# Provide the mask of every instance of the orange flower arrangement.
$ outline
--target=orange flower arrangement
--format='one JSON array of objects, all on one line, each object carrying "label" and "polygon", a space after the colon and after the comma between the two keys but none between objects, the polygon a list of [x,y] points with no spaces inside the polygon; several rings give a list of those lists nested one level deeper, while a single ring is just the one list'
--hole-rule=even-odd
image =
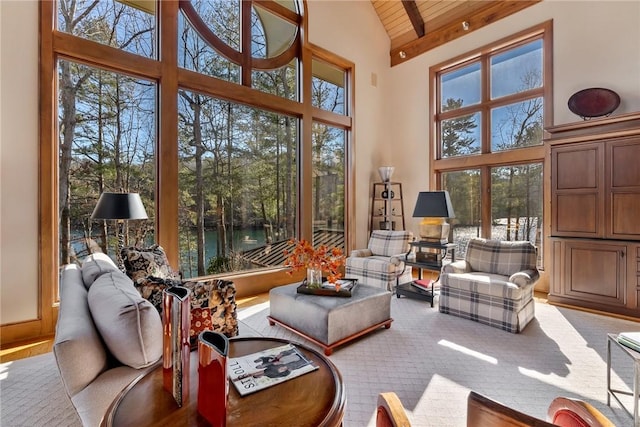
[{"label": "orange flower arrangement", "polygon": [[316,250],[309,241],[303,239],[299,240],[293,239],[289,239],[288,244],[294,247],[292,250],[286,249],[284,251],[285,260],[284,265],[292,268],[290,274],[303,268],[312,269],[319,269],[328,273],[327,278],[328,282],[335,284],[336,291],[340,290],[340,285],[336,283],[341,277],[340,267],[345,264],[345,257],[341,249],[336,247],[330,248],[325,245],[320,245]]}]

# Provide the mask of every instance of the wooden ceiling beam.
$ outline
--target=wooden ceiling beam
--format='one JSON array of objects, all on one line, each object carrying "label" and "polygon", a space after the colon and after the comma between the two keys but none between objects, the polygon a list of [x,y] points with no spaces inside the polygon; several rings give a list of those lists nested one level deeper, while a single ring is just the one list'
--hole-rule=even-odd
[{"label": "wooden ceiling beam", "polygon": [[425,25],[415,0],[402,0],[402,3],[407,14],[411,22],[415,32],[419,39],[425,35]]},{"label": "wooden ceiling beam", "polygon": [[[391,66],[398,65],[432,49],[470,33],[471,32],[496,22],[501,19],[520,11],[537,3],[543,0],[518,0],[514,1],[487,1],[486,5],[483,9],[475,11],[473,15],[459,21],[452,22],[434,31],[430,31],[423,36],[417,39],[395,48],[390,51]],[[468,22],[468,30],[463,29],[462,21]]]}]

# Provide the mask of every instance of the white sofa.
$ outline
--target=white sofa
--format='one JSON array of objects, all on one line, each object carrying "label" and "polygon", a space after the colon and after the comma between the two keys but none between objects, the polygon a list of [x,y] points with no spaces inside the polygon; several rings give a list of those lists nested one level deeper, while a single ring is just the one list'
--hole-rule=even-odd
[{"label": "white sofa", "polygon": [[63,267],[60,280],[60,305],[53,350],[64,386],[84,426],[98,426],[107,409],[119,393],[132,381],[147,370],[153,368],[162,355],[162,323],[159,313],[149,301],[141,297],[130,278],[120,271],[108,256],[100,253],[89,256],[83,263],[82,268],[72,263]]},{"label": "white sofa", "polygon": [[147,370],[153,368],[162,356],[163,333],[160,311],[163,289],[177,285],[192,289],[191,304],[191,338],[202,330],[213,330],[231,337],[238,334],[237,307],[235,300],[236,289],[232,281],[213,279],[198,281],[183,281],[159,277],[171,273],[164,265],[168,263],[161,247],[156,245],[146,249],[129,248],[124,257],[128,273],[122,273],[108,255],[101,253],[90,254],[80,265],[70,264],[62,267],[60,281],[60,304],[53,350],[65,389],[85,426],[97,426],[111,403],[129,383]]}]

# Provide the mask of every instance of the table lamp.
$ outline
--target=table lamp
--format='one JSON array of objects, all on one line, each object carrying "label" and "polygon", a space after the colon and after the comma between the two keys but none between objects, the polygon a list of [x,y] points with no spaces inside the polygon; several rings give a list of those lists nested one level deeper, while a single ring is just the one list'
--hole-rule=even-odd
[{"label": "table lamp", "polygon": [[413,217],[419,217],[424,218],[420,224],[420,237],[424,240],[430,242],[444,244],[448,243],[448,238],[450,226],[446,221],[447,218],[455,218],[455,217],[448,191],[430,191],[428,192],[420,192],[413,213]]},{"label": "table lamp", "polygon": [[103,192],[100,197],[90,219],[116,220],[118,224],[119,228],[118,248],[116,256],[120,268],[124,271],[124,265],[122,261],[121,251],[124,247],[124,222],[127,220],[148,219],[146,211],[138,193],[121,193]]}]

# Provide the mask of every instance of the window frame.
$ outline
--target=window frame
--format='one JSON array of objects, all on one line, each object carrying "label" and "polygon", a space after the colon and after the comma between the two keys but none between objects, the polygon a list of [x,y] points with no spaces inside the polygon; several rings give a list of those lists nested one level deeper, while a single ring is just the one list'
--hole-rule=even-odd
[{"label": "window frame", "polygon": [[[40,160],[39,197],[39,318],[35,326],[39,332],[33,333],[34,324],[24,328],[24,336],[39,335],[52,332],[57,314],[59,276],[58,173],[58,155],[59,149],[57,124],[58,108],[57,90],[58,60],[62,59],[154,81],[158,86],[157,106],[156,191],[155,241],[164,247],[171,265],[179,265],[178,212],[178,145],[169,141],[177,141],[177,92],[182,89],[199,92],[217,98],[295,117],[299,120],[299,136],[297,226],[299,238],[312,239],[311,179],[311,124],[316,121],[344,129],[347,133],[345,152],[345,248],[350,248],[355,237],[348,225],[353,223],[354,190],[353,146],[354,110],[353,88],[355,68],[354,63],[307,42],[308,21],[306,0],[298,0],[300,14],[285,11],[289,20],[295,20],[299,25],[299,44],[297,48],[300,67],[298,87],[302,95],[299,101],[289,100],[245,86],[179,68],[177,64],[179,2],[156,1],[157,38],[159,47],[158,60],[140,56],[56,30],[57,1],[40,2],[39,9],[40,28],[39,95],[41,101],[39,107],[39,156]],[[345,114],[338,114],[312,107],[308,94],[311,90],[311,60],[314,56],[345,70]],[[265,287],[292,281],[283,266],[267,272],[231,273],[225,276],[233,276],[240,296],[264,292]],[[282,13],[284,8],[272,0],[260,0],[260,7]],[[261,280],[256,280],[256,274],[262,275]]]},{"label": "window frame", "polygon": [[[543,227],[542,234],[544,253],[542,260],[547,259],[548,245],[544,241],[550,230],[549,222],[550,218],[547,207],[550,191],[548,182],[549,164],[544,143],[534,146],[491,152],[491,139],[490,116],[492,109],[498,107],[542,96],[543,108],[543,129],[553,125],[553,83],[552,20],[540,24],[430,67],[429,73],[430,105],[429,130],[430,142],[429,146],[430,180],[430,188],[442,189],[442,173],[476,169],[480,170],[481,212],[481,237],[490,236],[492,212],[491,201],[491,168],[498,166],[516,166],[531,163],[543,163]],[[541,88],[536,88],[490,100],[490,56],[518,47],[537,39],[542,40],[543,52],[543,83]],[[481,102],[455,110],[439,113],[441,93],[439,78],[441,73],[457,69],[479,60],[481,64]],[[441,158],[440,121],[481,111],[482,116],[480,125],[481,153]]]}]

